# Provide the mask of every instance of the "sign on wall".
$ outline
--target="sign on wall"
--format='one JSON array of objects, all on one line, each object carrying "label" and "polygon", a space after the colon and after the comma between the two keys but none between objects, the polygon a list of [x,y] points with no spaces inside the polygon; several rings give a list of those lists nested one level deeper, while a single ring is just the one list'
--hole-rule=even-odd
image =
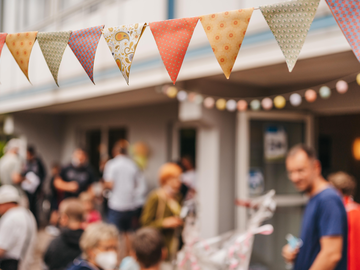
[{"label": "sign on wall", "polygon": [[264,156],[265,160],[269,161],[281,159],[285,158],[286,154],[288,150],[287,135],[283,127],[279,126],[269,126],[268,128],[267,126],[264,136]]}]

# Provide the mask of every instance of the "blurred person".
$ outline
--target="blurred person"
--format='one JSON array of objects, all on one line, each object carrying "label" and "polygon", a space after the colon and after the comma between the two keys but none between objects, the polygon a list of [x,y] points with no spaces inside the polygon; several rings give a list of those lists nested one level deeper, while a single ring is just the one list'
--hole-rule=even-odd
[{"label": "blurred person", "polygon": [[82,192],[79,196],[79,198],[83,206],[85,212],[84,213],[84,218],[86,226],[89,224],[96,222],[98,222],[102,220],[101,214],[94,208],[94,197],[88,192]]},{"label": "blurred person", "polygon": [[113,150],[114,158],[108,161],[105,166],[104,175],[103,174],[105,188],[112,190],[108,202],[108,219],[109,223],[114,224],[119,230],[119,231],[125,235],[127,250],[128,253],[130,246],[130,241],[128,237],[128,233],[134,230],[134,219],[136,219],[137,210],[142,207],[145,200],[146,184],[143,174],[133,160],[132,160],[127,156],[128,146],[128,142],[125,140],[119,140],[114,146]]},{"label": "blurred person", "polygon": [[300,249],[292,250],[288,244],[283,249],[283,256],[288,263],[294,262],[294,269],[297,270],[309,269],[313,270],[317,269],[326,270],[343,270],[347,269],[347,221],[346,212],[340,197],[337,192],[321,175],[321,165],[319,161],[316,157],[315,150],[310,147],[302,145],[298,145],[289,150],[286,160],[286,167],[288,172],[289,178],[298,190],[307,194],[310,198],[305,210],[302,224],[301,237],[303,244]]},{"label": "blurred person", "polygon": [[37,231],[35,219],[31,212],[27,209],[19,205],[20,199],[19,191],[13,185],[4,185],[0,187],[0,217],[1,215],[0,224],[0,269],[5,270],[20,270],[27,269],[33,257],[33,252]]},{"label": "blurred person", "polygon": [[39,194],[43,185],[44,180],[46,176],[46,171],[42,161],[36,154],[36,150],[35,150],[34,146],[28,146],[27,149],[26,163],[22,175],[24,177],[24,181],[22,183],[22,189],[26,192],[29,202],[29,206],[30,210],[33,214],[38,224],[39,224],[38,216],[37,211],[37,205],[39,198]]},{"label": "blurred person", "polygon": [[348,270],[355,270],[360,269],[360,262],[359,251],[358,246],[360,242],[360,205],[353,201],[353,197],[355,194],[356,187],[356,183],[355,178],[344,172],[337,172],[329,175],[328,178],[329,182],[338,190],[343,197],[343,200],[347,214],[348,220]]},{"label": "blurred person", "polygon": [[81,250],[79,244],[80,238],[83,233],[82,224],[83,224],[84,216],[85,211],[83,205],[79,199],[73,198],[69,198],[62,201],[59,207],[59,223],[61,227],[61,231],[59,236],[52,240],[47,249],[44,255],[44,261],[47,266],[49,270],[61,270],[65,269],[71,262],[81,254]]},{"label": "blurred person", "polygon": [[148,197],[146,204],[145,204],[141,218],[142,225],[157,228],[163,236],[168,253],[168,259],[173,259],[178,249],[178,238],[183,222],[179,216],[181,211],[182,195],[179,193],[181,185],[180,177],[183,170],[175,163],[166,163],[159,169],[159,181],[161,187],[151,193]]},{"label": "blurred person", "polygon": [[111,225],[100,222],[91,224],[86,228],[80,240],[80,245],[82,252],[82,256],[74,260],[71,266],[66,269],[71,270],[114,270],[118,268],[119,262],[119,236],[117,228],[113,225]]},{"label": "blurred person", "polygon": [[181,158],[181,164],[184,169],[184,171],[181,177],[182,182],[186,185],[191,189],[195,191],[196,191],[196,171],[194,166],[194,162],[192,157],[188,155],[186,155]]},{"label": "blurred person", "polygon": [[50,225],[46,226],[45,231],[49,234],[54,236],[58,236],[60,232],[58,228],[57,229],[59,218],[59,214],[58,212],[59,206],[64,197],[64,192],[60,191],[55,188],[54,183],[55,179],[59,176],[61,168],[62,167],[56,162],[51,165],[51,169],[50,188],[50,195],[49,199],[50,203],[50,215],[49,224]]},{"label": "blurred person", "polygon": [[[158,230],[148,227],[147,228],[143,228],[136,232],[133,240],[132,247],[132,254],[140,266],[140,270],[159,270],[161,262],[166,258],[167,254],[162,235],[160,234]],[[122,270],[126,270],[121,268],[120,268]]]},{"label": "blurred person", "polygon": [[3,157],[0,158],[0,185],[15,185],[20,190],[19,184],[20,185],[23,179],[21,175],[22,166],[22,162],[20,157],[19,152],[21,145],[20,139],[11,139],[6,145],[4,149],[5,153]]},{"label": "blurred person", "polygon": [[64,191],[64,198],[73,197],[77,197],[82,192],[91,189],[91,185],[97,180],[95,175],[92,169],[88,163],[88,157],[86,151],[78,147],[73,154],[71,163],[69,165],[62,169],[58,177],[55,178],[54,183],[55,188],[59,191]]}]

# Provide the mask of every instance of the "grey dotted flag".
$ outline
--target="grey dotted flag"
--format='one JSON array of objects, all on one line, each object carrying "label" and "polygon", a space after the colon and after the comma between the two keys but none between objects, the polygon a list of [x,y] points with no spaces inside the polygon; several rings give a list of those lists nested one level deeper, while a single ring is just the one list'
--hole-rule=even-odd
[{"label": "grey dotted flag", "polygon": [[265,6],[261,6],[260,9],[263,15],[276,39],[285,57],[288,68],[291,73],[295,65],[306,38],[307,34],[314,19],[320,0],[298,0]]},{"label": "grey dotted flag", "polygon": [[62,58],[70,37],[72,31],[65,31],[61,32],[44,32],[38,33],[37,38],[38,42],[47,64],[55,81],[58,86],[58,73]]}]

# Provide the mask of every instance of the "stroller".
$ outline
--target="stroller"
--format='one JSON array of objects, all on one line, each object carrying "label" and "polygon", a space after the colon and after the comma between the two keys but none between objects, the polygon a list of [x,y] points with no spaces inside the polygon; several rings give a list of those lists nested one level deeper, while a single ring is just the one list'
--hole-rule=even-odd
[{"label": "stroller", "polygon": [[[275,191],[271,190],[265,195],[251,201],[248,206],[250,209],[250,216],[246,232],[235,230],[213,238],[202,240],[199,237],[199,226],[196,217],[190,212],[185,219],[185,226],[183,232],[184,245],[182,249],[178,254],[178,258],[177,263],[178,269],[205,270],[223,270],[227,269],[236,270],[248,270],[253,244],[255,234],[261,234],[268,235],[273,232],[273,225],[268,225],[260,226],[264,221],[271,218],[276,208],[276,204],[274,200]],[[189,201],[190,206],[185,204],[185,208],[194,208]]]}]

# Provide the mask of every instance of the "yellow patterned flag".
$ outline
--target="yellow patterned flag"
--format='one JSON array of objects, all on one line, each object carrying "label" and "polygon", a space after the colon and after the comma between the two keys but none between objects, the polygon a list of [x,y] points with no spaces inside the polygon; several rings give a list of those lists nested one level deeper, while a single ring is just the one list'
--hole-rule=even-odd
[{"label": "yellow patterned flag", "polygon": [[247,28],[253,12],[253,8],[249,8],[247,9],[243,9],[212,14],[201,16],[200,20],[205,31],[213,51],[227,79],[229,79],[231,72],[244,38],[247,30]]},{"label": "yellow patterned flag", "polygon": [[38,32],[34,31],[35,32],[27,32],[11,34],[8,34],[6,38],[6,44],[11,53],[19,66],[29,81],[30,82],[28,75],[28,67],[30,55]]}]

